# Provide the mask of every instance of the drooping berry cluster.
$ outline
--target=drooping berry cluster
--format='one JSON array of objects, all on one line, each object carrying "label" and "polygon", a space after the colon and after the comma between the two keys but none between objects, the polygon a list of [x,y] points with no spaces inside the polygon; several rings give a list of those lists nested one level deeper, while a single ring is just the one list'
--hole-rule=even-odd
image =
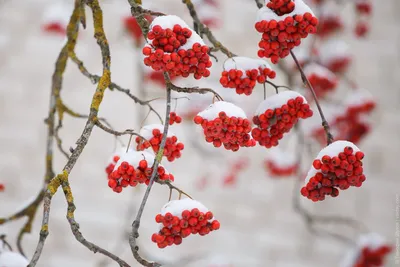
[{"label": "drooping berry cluster", "polygon": [[[162,132],[164,127],[160,124],[153,124],[151,125],[147,125],[143,127],[140,131],[140,135],[146,139],[145,141],[140,137],[136,137],[135,142],[136,140],[137,146],[137,150],[140,151],[147,149],[151,147],[154,153],[158,153],[163,138],[163,134]],[[166,143],[163,152],[163,156],[167,158],[167,160],[171,162],[176,159],[181,157],[181,152],[184,148],[184,143],[178,142],[177,138],[170,130],[166,139]]]},{"label": "drooping berry cluster", "polygon": [[239,174],[245,170],[249,163],[247,158],[243,158],[233,163],[233,164],[229,169],[229,171],[227,175],[226,174],[223,180],[223,186],[231,186],[235,184],[237,182]]},{"label": "drooping berry cluster", "polygon": [[324,200],[326,195],[330,195],[335,198],[339,193],[339,189],[344,190],[348,189],[351,186],[360,187],[366,179],[365,175],[363,173],[362,160],[364,157],[364,153],[359,150],[353,143],[345,141],[336,141],[322,150],[314,161],[312,166],[307,176],[306,185],[301,190],[301,194],[314,202]]},{"label": "drooping berry cluster", "polygon": [[291,13],[295,8],[295,4],[294,1],[290,0],[269,0],[268,4],[267,2],[267,7],[272,10],[278,15],[280,16]]},{"label": "drooping berry cluster", "polygon": [[220,147],[223,145],[225,149],[235,151],[239,150],[240,147],[250,147],[255,146],[255,141],[250,137],[251,124],[243,110],[231,103],[222,101],[219,101],[209,106],[206,110],[199,113],[194,119],[194,123],[201,125],[204,131],[205,139],[208,143],[212,143],[216,147]]},{"label": "drooping berry cluster", "polygon": [[[313,14],[310,8],[302,1],[296,2],[296,7],[291,13],[284,15],[279,15],[279,9],[274,9],[266,7],[260,9],[258,13],[258,19],[255,25],[256,30],[260,33],[262,33],[262,38],[259,44],[258,56],[263,57],[270,58],[272,63],[276,64],[280,58],[284,58],[290,54],[290,50],[297,46],[299,46],[302,38],[306,38],[310,34],[316,33],[316,27],[318,24],[318,19]],[[299,10],[305,13],[300,14],[296,13],[296,9],[298,5],[302,7]],[[273,1],[267,4],[274,5]]]},{"label": "drooping berry cluster", "polygon": [[356,1],[355,2],[355,6],[357,14],[357,20],[355,28],[355,33],[357,37],[364,37],[369,31],[369,25],[368,20],[372,13],[372,4],[370,0],[358,0]]},{"label": "drooping berry cluster", "polygon": [[304,71],[311,84],[313,87],[316,94],[318,98],[322,98],[326,96],[330,92],[334,91],[338,84],[338,80],[335,74],[326,68],[320,65],[316,64],[312,64],[305,66]]},{"label": "drooping berry cluster", "polygon": [[297,93],[292,91],[285,91],[270,97],[269,97],[260,104],[253,119],[253,123],[257,126],[252,129],[252,136],[261,146],[265,146],[267,149],[278,145],[278,141],[283,138],[284,134],[290,131],[299,119],[305,119],[312,116],[312,112],[304,97]]},{"label": "drooping berry cluster", "polygon": [[318,54],[320,60],[322,65],[327,68],[334,73],[337,74],[345,73],[348,69],[352,61],[352,56],[350,52],[349,47],[346,42],[338,39],[333,38],[324,42],[320,47]]},{"label": "drooping berry cluster", "polygon": [[276,73],[270,67],[266,61],[253,59],[244,57],[234,57],[227,60],[224,64],[224,70],[221,75],[220,82],[223,87],[228,88],[235,88],[237,94],[241,94],[250,95],[252,92],[257,82],[261,84],[265,83],[268,78],[272,79],[276,77]]},{"label": "drooping berry cluster", "polygon": [[175,124],[173,123],[180,124],[182,122],[182,118],[178,115],[177,116],[176,112],[170,112],[170,116],[169,123],[171,125]]},{"label": "drooping berry cluster", "polygon": [[55,34],[60,35],[65,35],[66,33],[66,25],[61,24],[63,23],[58,22],[54,21],[56,22],[51,22],[47,23],[42,26],[42,30],[47,33]]},{"label": "drooping berry cluster", "polygon": [[188,237],[188,236],[198,234],[202,236],[209,234],[212,231],[218,230],[220,227],[219,221],[214,219],[213,213],[211,212],[200,203],[194,200],[188,199],[184,199],[180,200],[171,201],[164,206],[163,211],[155,217],[155,221],[161,225],[159,233],[154,233],[151,238],[154,243],[156,243],[159,248],[163,248],[174,245],[179,245],[182,243],[182,239]]},{"label": "drooping berry cluster", "polygon": [[339,16],[328,16],[324,17],[320,17],[319,22],[317,34],[318,36],[325,37],[339,31],[343,29],[343,23]]},{"label": "drooping berry cluster", "polygon": [[110,178],[110,175],[114,169],[115,166],[119,160],[121,155],[125,153],[127,153],[128,150],[127,147],[123,147],[116,151],[115,151],[111,157],[105,170],[107,174],[107,177]]},{"label": "drooping berry cluster", "polygon": [[[211,67],[212,63],[208,54],[210,48],[205,45],[202,39],[194,32],[179,18],[175,16],[163,16],[155,18],[147,37],[151,43],[143,48],[144,60],[144,64],[151,67],[156,71],[166,71],[172,76],[178,76],[187,77],[192,73],[195,79],[203,77],[208,77],[210,74],[209,68]],[[162,25],[166,25],[164,28]]]},{"label": "drooping berry cluster", "polygon": [[[126,153],[121,155],[121,156],[110,175],[109,174],[108,185],[115,193],[120,193],[124,187],[130,186],[135,187],[136,185],[145,183],[147,185],[149,184],[150,180],[153,170],[152,166],[154,162],[154,155],[144,151],[139,152],[131,150]],[[163,166],[159,165],[157,170],[158,174],[158,179],[164,181],[168,180],[170,181],[174,181],[174,176],[168,173]]]}]

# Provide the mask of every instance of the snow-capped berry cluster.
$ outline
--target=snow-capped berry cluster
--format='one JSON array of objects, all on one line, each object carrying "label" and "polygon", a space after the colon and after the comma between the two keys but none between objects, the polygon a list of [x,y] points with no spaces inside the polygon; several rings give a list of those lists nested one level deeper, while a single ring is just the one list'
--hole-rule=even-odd
[{"label": "snow-capped berry cluster", "polygon": [[44,13],[42,25],[42,30],[47,33],[61,36],[65,36],[67,31],[67,27],[72,9],[72,5],[68,3],[57,2],[52,4],[48,6]]},{"label": "snow-capped berry cluster", "polygon": [[266,169],[269,173],[271,177],[287,177],[292,175],[296,173],[299,167],[298,161],[293,153],[286,153],[278,148],[273,148],[268,155],[264,163]]},{"label": "snow-capped berry cluster", "polygon": [[317,97],[322,98],[326,96],[326,94],[335,90],[338,84],[338,79],[335,74],[328,69],[316,63],[312,63],[307,65],[304,69],[304,71],[311,84],[313,87]]},{"label": "snow-capped berry cluster", "polygon": [[223,186],[231,186],[235,184],[237,182],[239,174],[244,171],[249,164],[248,159],[249,158],[242,158],[231,164],[233,165],[229,167],[229,171],[228,174],[225,175],[223,179]]},{"label": "snow-capped berry cluster", "polygon": [[[129,150],[127,153],[121,154],[120,158],[116,164],[113,170],[109,176],[108,182],[108,186],[113,189],[114,192],[120,193],[122,189],[128,186],[136,187],[136,185],[145,183],[147,185],[149,184],[150,180],[153,170],[152,166],[155,160],[155,156],[145,151],[137,151]],[[169,180],[170,181],[174,181],[174,176],[166,171],[163,166],[159,165],[157,170],[158,174],[158,178],[163,181]]]},{"label": "snow-capped berry cluster", "polygon": [[324,42],[319,48],[318,55],[322,65],[329,69],[331,71],[336,74],[339,73],[345,73],[349,67],[352,60],[352,57],[349,50],[349,47],[346,42],[338,39],[333,38]]},{"label": "snow-capped berry cluster", "polygon": [[157,71],[166,71],[172,76],[177,76],[188,77],[191,73],[196,80],[202,77],[207,77],[211,74],[208,69],[213,65],[208,54],[209,48],[203,41],[200,36],[193,32],[185,22],[176,16],[169,15],[155,18],[150,26],[150,30],[147,36],[149,43],[143,49],[143,53],[146,57],[144,59],[144,64]]},{"label": "snow-capped berry cluster", "polygon": [[[143,140],[141,137],[136,137],[135,142],[136,140],[137,146],[137,150],[140,151],[147,149],[151,147],[155,154],[159,151],[163,136],[163,132],[164,126],[160,124],[152,124],[144,126],[140,131],[140,135],[147,140]],[[181,157],[181,152],[184,148],[184,143],[179,142],[175,134],[168,130],[168,136],[167,134],[166,143],[163,152],[163,156],[167,158],[167,160],[171,162],[176,159]]]},{"label": "snow-capped berry cluster", "polygon": [[343,19],[342,21],[342,16],[340,14],[339,5],[334,1],[328,1],[324,3],[319,7],[320,14],[319,12],[319,23],[318,28],[317,35],[321,37],[325,37],[330,36],[330,35],[342,30],[344,26]]},{"label": "snow-capped berry cluster", "polygon": [[225,61],[224,66],[224,70],[221,75],[220,82],[223,87],[228,88],[235,88],[237,94],[241,94],[250,95],[252,92],[257,82],[261,84],[265,82],[268,78],[272,79],[276,77],[276,73],[271,68],[267,62],[263,60],[258,59],[254,59],[243,57],[233,57]]},{"label": "snow-capped berry cluster", "polygon": [[114,169],[122,154],[127,153],[127,147],[123,147],[116,151],[115,151],[111,157],[105,170],[107,174],[108,178],[110,178],[110,175]]},{"label": "snow-capped berry cluster", "polygon": [[347,141],[336,141],[331,144],[320,151],[307,175],[305,186],[301,190],[301,194],[314,202],[324,200],[326,195],[330,195],[335,198],[339,193],[339,189],[344,190],[348,189],[351,186],[360,187],[366,178],[363,172],[362,161],[364,157],[364,153],[359,150],[359,148],[352,143]]},{"label": "snow-capped berry cluster", "polygon": [[160,231],[152,235],[152,240],[159,248],[163,248],[174,245],[179,245],[182,243],[182,239],[194,234],[198,234],[202,236],[209,234],[212,231],[217,230],[221,227],[219,221],[214,219],[213,213],[208,210],[204,205],[197,201],[187,198],[179,200],[174,200],[167,203],[162,209],[161,213],[155,217],[155,221],[160,224]]},{"label": "snow-capped berry cluster", "polygon": [[253,119],[253,123],[257,126],[252,129],[252,136],[261,146],[265,146],[267,149],[278,145],[278,141],[283,138],[284,134],[290,131],[290,130],[299,119],[305,119],[312,116],[312,111],[303,96],[296,92],[292,91],[285,91],[269,97],[260,104]]},{"label": "snow-capped berry cluster", "polygon": [[387,243],[387,242],[383,237],[378,234],[374,233],[369,233],[361,236],[360,237],[355,248],[348,253],[341,265],[341,267],[381,267],[385,266],[385,259],[388,254],[393,250],[393,247]]},{"label": "snow-capped berry cluster", "polygon": [[[314,15],[310,8],[301,0],[296,0],[295,6],[292,0],[279,0],[275,1],[272,1],[258,11],[258,17],[255,26],[256,30],[260,33],[262,33],[262,38],[259,44],[258,56],[263,57],[270,58],[272,63],[276,64],[280,58],[284,58],[290,54],[290,50],[296,46],[299,46],[302,38],[306,38],[310,34],[316,33],[316,27],[318,23],[318,19]],[[291,12],[292,5],[294,6]]]},{"label": "snow-capped berry cluster", "polygon": [[355,28],[355,33],[357,37],[364,37],[369,31],[369,24],[367,20],[371,15],[372,11],[372,4],[370,0],[356,0],[355,3],[356,10],[358,17],[357,15],[357,20]]},{"label": "snow-capped berry cluster", "polygon": [[194,119],[194,122],[201,125],[204,131],[205,139],[207,142],[212,143],[216,147],[223,145],[225,149],[235,151],[239,150],[240,147],[250,147],[255,146],[255,141],[250,137],[251,123],[247,118],[245,113],[242,109],[231,103],[223,101],[218,101],[211,105],[206,109],[198,114]]},{"label": "snow-capped berry cluster", "polygon": [[169,123],[171,125],[175,124],[173,123],[180,124],[182,122],[182,118],[178,115],[177,116],[176,112],[170,112],[170,116]]}]

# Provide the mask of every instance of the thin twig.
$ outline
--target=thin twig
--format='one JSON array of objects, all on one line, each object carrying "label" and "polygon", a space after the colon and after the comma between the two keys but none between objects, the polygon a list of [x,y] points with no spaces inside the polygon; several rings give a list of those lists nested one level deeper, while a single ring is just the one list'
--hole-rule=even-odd
[{"label": "thin twig", "polygon": [[212,93],[219,101],[223,101],[223,99],[217,92],[210,88],[206,88],[190,87],[179,87],[171,83],[170,85],[170,89],[173,91],[187,93],[192,93],[203,94]]},{"label": "thin twig", "polygon": [[311,92],[313,96],[314,100],[316,104],[322,121],[322,125],[325,131],[327,138],[327,145],[330,145],[333,141],[333,136],[331,132],[330,133],[330,128],[328,123],[324,115],[313,87],[304,72],[295,55],[291,49],[290,53],[296,64],[300,72],[303,82],[307,85]]},{"label": "thin twig", "polygon": [[261,0],[255,0],[256,4],[259,9],[263,7],[264,6],[262,2],[259,1]]}]

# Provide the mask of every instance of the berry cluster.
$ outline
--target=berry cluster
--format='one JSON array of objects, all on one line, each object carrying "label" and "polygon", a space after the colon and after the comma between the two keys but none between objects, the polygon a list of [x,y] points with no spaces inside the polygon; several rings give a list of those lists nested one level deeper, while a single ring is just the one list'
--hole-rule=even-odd
[{"label": "berry cluster", "polygon": [[236,184],[238,176],[241,172],[245,170],[249,163],[247,158],[243,158],[233,163],[233,164],[229,169],[229,173],[224,177],[223,182],[223,186],[231,186],[235,184]]},{"label": "berry cluster", "polygon": [[170,116],[169,123],[171,125],[175,124],[173,123],[180,124],[182,122],[182,118],[178,115],[177,116],[176,112],[170,112]]},{"label": "berry cluster", "polygon": [[339,31],[343,29],[343,24],[339,16],[328,16],[326,17],[321,17],[319,21],[318,29],[317,34],[321,37],[325,37]]},{"label": "berry cluster", "polygon": [[[220,224],[218,220],[213,220],[214,217],[212,212],[208,211],[200,202],[189,199],[170,201],[166,206],[171,206],[164,209],[164,212],[162,212],[155,217],[156,222],[162,225],[162,226],[159,232],[152,235],[151,239],[159,248],[163,248],[174,245],[179,245],[182,243],[182,239],[194,234],[198,234],[202,236],[209,234],[212,231],[218,230],[220,228]],[[193,204],[200,204],[199,207],[194,206]]]},{"label": "berry cluster", "polygon": [[47,33],[50,33],[60,35],[66,35],[66,30],[67,32],[66,26],[59,22],[49,22],[42,26],[42,30]]},{"label": "berry cluster", "polygon": [[269,173],[272,177],[286,177],[295,174],[298,169],[298,165],[296,164],[289,166],[283,167],[278,164],[274,161],[270,160],[266,160],[265,163],[265,167]]},{"label": "berry cluster", "polygon": [[[121,156],[110,175],[108,181],[108,186],[113,189],[113,192],[120,193],[124,187],[130,186],[135,187],[136,185],[145,183],[148,186],[153,170],[152,165],[154,162],[154,155],[151,154],[144,151],[140,152],[131,150]],[[174,181],[174,176],[166,172],[165,168],[163,166],[159,165],[157,170],[158,174],[158,178],[163,181],[169,180],[170,181]]]},{"label": "berry cluster", "polygon": [[[270,58],[272,63],[276,64],[280,58],[284,58],[290,54],[290,50],[297,46],[299,46],[302,38],[306,38],[310,34],[316,33],[316,27],[318,23],[318,19],[313,15],[311,10],[303,2],[299,2],[301,9],[310,11],[303,14],[296,14],[296,7],[289,15],[279,15],[283,7],[287,10],[287,8],[293,2],[289,1],[287,5],[282,6],[277,9],[271,8],[261,8],[258,15],[259,18],[255,25],[256,30],[260,33],[262,33],[262,38],[259,44],[258,56],[263,57]],[[266,4],[273,7],[279,5],[275,3],[286,2],[286,1],[277,0]]]},{"label": "berry cluster", "polygon": [[295,8],[295,3],[291,0],[269,0],[268,4],[267,2],[267,7],[272,10],[278,15],[280,16],[291,13]]},{"label": "berry cluster", "polygon": [[392,251],[392,247],[388,245],[382,245],[382,246],[375,248],[365,247],[362,249],[360,254],[355,264],[354,263],[354,267],[375,267],[384,266],[384,258]]},{"label": "berry cluster", "polygon": [[4,184],[0,183],[0,192],[2,192],[6,189],[5,188]]},{"label": "berry cluster", "polygon": [[252,92],[257,82],[261,84],[265,83],[267,78],[274,79],[276,76],[275,70],[274,72],[265,61],[261,60],[255,60],[250,58],[240,57],[235,57],[227,60],[224,64],[224,70],[221,75],[220,82],[223,87],[228,88],[235,88],[237,94],[241,94],[250,95]]},{"label": "berry cluster", "polygon": [[314,202],[324,200],[326,195],[330,195],[335,198],[339,193],[339,189],[344,190],[348,189],[351,186],[360,187],[366,179],[365,175],[363,173],[362,160],[364,157],[364,153],[359,150],[354,144],[346,141],[336,141],[322,150],[314,161],[312,167],[307,175],[306,184],[301,190],[301,194]]},{"label": "berry cluster", "polygon": [[106,171],[108,178],[109,180],[110,178],[110,176],[114,169],[115,165],[118,161],[120,158],[120,156],[118,155],[114,155],[116,156],[113,156],[112,162],[109,163],[105,170],[106,170]]},{"label": "berry cluster", "polygon": [[326,68],[322,66],[316,64],[312,64],[305,67],[304,71],[305,73],[310,82],[313,87],[318,98],[322,98],[326,96],[326,94],[335,90],[338,84],[338,80],[336,76],[336,75]]},{"label": "berry cluster", "polygon": [[[140,151],[147,149],[151,147],[155,154],[159,151],[163,136],[163,125],[153,124],[155,125],[148,125],[143,127],[140,132],[140,135],[147,139],[145,141],[140,137],[136,137],[135,142],[136,140],[137,146],[137,150]],[[184,148],[184,144],[178,141],[177,137],[173,133],[169,131],[168,135],[166,139],[166,143],[163,152],[163,156],[167,158],[167,160],[171,162],[176,159],[181,157],[181,152]]]},{"label": "berry cluster", "polygon": [[194,118],[194,122],[201,125],[204,131],[205,139],[208,143],[213,143],[214,147],[221,147],[222,144],[226,150],[238,151],[240,147],[250,147],[255,146],[255,141],[250,137],[251,123],[247,118],[243,110],[231,103],[219,101],[209,106],[206,110],[201,112]]},{"label": "berry cluster", "polygon": [[367,15],[371,15],[372,11],[372,5],[370,1],[371,0],[357,0],[355,3],[356,10],[358,14],[363,15],[361,14]]},{"label": "berry cluster", "polygon": [[252,129],[252,136],[261,146],[265,146],[267,149],[278,145],[278,141],[283,138],[284,133],[289,132],[299,119],[305,119],[311,117],[313,113],[303,96],[293,91],[285,91],[268,98],[261,103],[258,108],[256,114],[253,118],[253,123],[257,126]]},{"label": "berry cluster", "polygon": [[[208,77],[210,74],[209,68],[211,67],[212,63],[208,54],[209,48],[196,33],[192,32],[181,19],[175,16],[162,16],[155,19],[147,36],[149,40],[150,44],[143,48],[144,60],[144,64],[151,67],[156,71],[166,71],[172,76],[178,76],[187,77],[192,73],[195,79],[199,79],[202,77]],[[178,22],[171,27],[164,28],[157,23],[163,24],[165,20]]]},{"label": "berry cluster", "polygon": [[318,56],[320,60],[322,65],[327,68],[334,73],[337,74],[345,73],[349,67],[352,60],[352,56],[350,52],[349,47],[346,42],[335,38],[331,38],[326,41],[319,47]]}]

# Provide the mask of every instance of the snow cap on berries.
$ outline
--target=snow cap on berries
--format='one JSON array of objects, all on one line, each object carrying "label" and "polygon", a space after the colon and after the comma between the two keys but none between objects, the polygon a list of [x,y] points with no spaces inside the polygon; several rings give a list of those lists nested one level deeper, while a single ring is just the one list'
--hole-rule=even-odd
[{"label": "snow cap on berries", "polygon": [[293,174],[297,171],[298,167],[298,161],[296,158],[296,153],[292,153],[285,151],[278,147],[274,147],[269,150],[265,163],[266,167],[269,172],[271,176],[277,177],[284,176],[289,176]]},{"label": "snow cap on berries", "polygon": [[244,111],[239,107],[229,102],[222,101],[218,101],[210,105],[204,110],[198,113],[197,115],[207,120],[212,120],[219,117],[219,113],[221,112],[225,112],[225,114],[229,117],[245,118],[247,117]]},{"label": "snow cap on berries", "polygon": [[263,114],[266,110],[279,108],[286,104],[291,99],[295,99],[299,97],[303,98],[303,103],[307,105],[307,102],[305,98],[301,94],[294,91],[284,91],[266,98],[264,101],[260,103],[255,113],[255,115],[259,115]]},{"label": "snow cap on berries", "polygon": [[4,251],[0,252],[0,266],[13,267],[26,267],[29,263],[29,262],[25,257],[18,253],[10,251]]}]

